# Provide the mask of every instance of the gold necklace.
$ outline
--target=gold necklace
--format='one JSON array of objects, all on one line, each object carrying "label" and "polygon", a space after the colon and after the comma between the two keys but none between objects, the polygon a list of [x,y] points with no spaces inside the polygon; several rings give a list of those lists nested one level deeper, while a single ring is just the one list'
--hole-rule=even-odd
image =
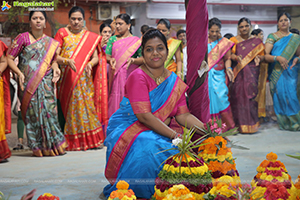
[{"label": "gold necklace", "polygon": [[159,85],[163,82],[165,81],[164,73],[165,75],[165,69],[163,69],[163,71],[161,75],[158,77],[156,79],[152,72],[148,69],[148,66],[144,61],[145,67],[148,71],[149,72],[151,77],[153,77],[151,78],[155,80],[153,81],[155,81],[157,85]]},{"label": "gold necklace", "polygon": [[283,37],[287,36],[290,32],[286,33],[288,34],[283,34],[281,30],[279,30],[280,35]]}]

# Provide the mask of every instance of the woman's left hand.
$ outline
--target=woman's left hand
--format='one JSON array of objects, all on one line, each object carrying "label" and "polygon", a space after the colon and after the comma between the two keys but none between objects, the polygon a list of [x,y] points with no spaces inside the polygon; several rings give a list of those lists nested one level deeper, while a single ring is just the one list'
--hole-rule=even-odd
[{"label": "woman's left hand", "polygon": [[254,60],[256,66],[259,66],[259,64],[261,60],[259,56],[256,56]]},{"label": "woman's left hand", "polygon": [[234,82],[234,74],[231,68],[227,67],[229,68],[226,68],[226,72],[229,79],[229,81]]},{"label": "woman's left hand", "polygon": [[61,70],[57,67],[53,69],[53,77],[52,81],[53,83],[57,83],[57,82],[60,78]]},{"label": "woman's left hand", "polygon": [[126,68],[127,70],[130,66],[130,65],[134,63],[134,58],[132,58],[130,57],[127,61],[127,68]]},{"label": "woman's left hand", "polygon": [[89,62],[86,66],[85,70],[87,74],[88,77],[91,77],[92,67],[91,63]]},{"label": "woman's left hand", "polygon": [[296,58],[294,58],[292,65],[290,66],[290,70],[291,69],[298,63],[299,59],[297,56]]}]

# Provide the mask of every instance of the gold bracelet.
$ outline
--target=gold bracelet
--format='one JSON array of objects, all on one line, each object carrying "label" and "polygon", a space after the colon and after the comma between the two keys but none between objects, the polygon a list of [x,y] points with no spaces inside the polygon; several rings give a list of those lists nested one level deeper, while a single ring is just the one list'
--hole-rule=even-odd
[{"label": "gold bracelet", "polygon": [[93,64],[91,60],[90,62],[87,63],[91,65],[92,68],[93,66]]},{"label": "gold bracelet", "polygon": [[63,62],[63,64],[67,65],[67,59],[64,59]]}]

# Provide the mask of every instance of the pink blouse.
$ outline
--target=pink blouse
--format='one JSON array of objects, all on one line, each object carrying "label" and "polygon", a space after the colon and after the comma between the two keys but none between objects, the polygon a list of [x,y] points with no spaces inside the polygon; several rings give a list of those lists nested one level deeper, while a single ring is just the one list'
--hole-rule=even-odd
[{"label": "pink blouse", "polygon": [[20,54],[24,47],[25,47],[31,44],[29,36],[29,33],[27,32],[23,33],[22,33],[17,36],[14,40],[12,44],[7,53],[7,55],[11,55],[15,58],[16,57]]},{"label": "pink blouse", "polygon": [[[151,109],[151,105],[149,96],[149,92],[156,88],[157,86],[156,82],[147,74],[146,74],[142,69],[138,68],[132,72],[129,76],[126,83],[125,88],[125,95],[129,100],[133,110],[135,114],[142,113],[152,112]],[[175,116],[189,112],[186,102],[185,94],[183,93],[170,115],[169,117],[171,117]],[[168,75],[168,77],[166,79],[170,77]]]}]

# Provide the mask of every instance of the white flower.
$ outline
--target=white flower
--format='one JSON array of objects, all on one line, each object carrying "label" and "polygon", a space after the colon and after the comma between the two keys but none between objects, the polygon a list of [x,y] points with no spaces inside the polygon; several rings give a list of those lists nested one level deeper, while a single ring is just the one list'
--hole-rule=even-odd
[{"label": "white flower", "polygon": [[182,139],[180,138],[176,138],[172,140],[172,146],[178,146],[178,144],[182,142]]}]

